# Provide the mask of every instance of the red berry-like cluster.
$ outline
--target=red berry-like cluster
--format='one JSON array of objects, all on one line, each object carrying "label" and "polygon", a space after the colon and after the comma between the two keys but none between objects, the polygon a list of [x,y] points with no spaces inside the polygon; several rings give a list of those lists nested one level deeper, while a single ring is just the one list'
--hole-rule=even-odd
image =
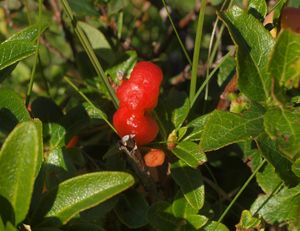
[{"label": "red berry-like cluster", "polygon": [[155,120],[150,116],[149,112],[155,108],[157,104],[161,82],[163,78],[161,69],[156,65],[150,62],[143,61],[137,63],[132,70],[129,80],[124,80],[119,88],[118,88],[116,93],[119,100],[119,108],[115,113],[113,117],[113,124],[119,135],[122,137],[126,135],[134,135],[137,143],[139,145],[147,144],[154,140],[157,135],[159,129]]}]

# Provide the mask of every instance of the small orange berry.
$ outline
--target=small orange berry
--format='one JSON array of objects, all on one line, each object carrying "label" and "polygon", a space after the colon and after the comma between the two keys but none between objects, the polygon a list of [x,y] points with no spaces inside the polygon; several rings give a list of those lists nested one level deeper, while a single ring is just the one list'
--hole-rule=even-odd
[{"label": "small orange berry", "polygon": [[158,149],[151,149],[144,157],[144,161],[146,166],[149,167],[156,167],[160,166],[164,163],[165,159],[165,154],[162,150]]}]

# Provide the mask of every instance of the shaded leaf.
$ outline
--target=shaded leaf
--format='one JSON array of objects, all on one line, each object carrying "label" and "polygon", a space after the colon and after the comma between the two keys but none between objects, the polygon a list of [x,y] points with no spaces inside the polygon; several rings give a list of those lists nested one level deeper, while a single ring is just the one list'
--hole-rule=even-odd
[{"label": "shaded leaf", "polygon": [[231,75],[233,75],[235,68],[235,59],[233,57],[229,56],[228,56],[221,65],[219,69],[219,71],[217,77],[217,82],[220,87]]},{"label": "shaded leaf", "polygon": [[228,28],[232,38],[237,46],[237,61],[238,83],[239,89],[249,98],[255,101],[264,101],[269,97],[271,86],[271,79],[268,70],[269,57],[274,43],[272,36],[254,16],[248,14],[237,6],[234,6],[224,13],[221,13],[220,16]]},{"label": "shaded leaf", "polygon": [[[0,195],[5,198],[11,205],[14,210],[15,216],[15,220],[11,223],[17,224],[24,220],[29,209],[35,178],[40,167],[42,159],[42,140],[41,123],[38,121],[30,121],[21,123],[10,133],[2,147],[0,154]],[[0,207],[1,210],[6,208]]]},{"label": "shaded leaf", "polygon": [[174,180],[179,186],[184,196],[188,202],[193,208],[198,209],[198,210],[202,208],[204,203],[204,186],[201,173],[198,169],[194,169],[190,167],[182,161],[180,160],[171,165],[171,175]]},{"label": "shaded leaf", "polygon": [[264,123],[265,129],[267,133],[276,144],[278,148],[288,159],[292,160],[298,156],[300,156],[300,110],[296,108],[297,109],[287,109],[276,107],[268,109],[266,113],[264,119]]},{"label": "shaded leaf", "polygon": [[295,185],[300,182],[299,181],[299,180],[292,171],[291,167],[292,163],[287,159],[283,157],[283,155],[278,149],[276,146],[275,142],[273,142],[265,133],[263,134],[262,134],[258,137],[257,142],[259,148],[263,156],[267,159],[269,163],[273,165],[275,169],[275,171],[280,177],[287,185]]},{"label": "shaded leaf", "polygon": [[116,84],[120,84],[120,79],[118,78],[122,77],[129,78],[129,75],[134,66],[137,61],[137,55],[136,51],[127,51],[126,54],[125,58],[122,58],[122,60],[118,62],[118,64],[110,68],[105,71],[106,75],[110,75],[109,76]]},{"label": "shaded leaf", "polygon": [[194,140],[200,140],[202,133],[204,129],[206,123],[210,115],[209,113],[207,114],[205,114],[191,121],[187,126],[188,130],[187,133],[188,135],[184,138],[185,142],[187,140],[193,141]]},{"label": "shaded leaf", "polygon": [[293,163],[292,168],[292,170],[297,177],[300,177],[300,158],[299,158]]},{"label": "shaded leaf", "polygon": [[207,161],[205,153],[204,153],[198,145],[192,142],[188,141],[184,141],[179,143],[178,143],[175,148],[175,149],[172,150],[173,154],[174,154],[188,165],[194,168],[195,168],[200,165]]},{"label": "shaded leaf", "polygon": [[135,191],[130,191],[122,195],[121,195],[117,204],[114,210],[116,213],[121,222],[127,226],[128,228],[133,229],[138,228],[144,226],[148,223],[147,216],[147,212],[149,207],[146,201],[143,196],[139,193]]},{"label": "shaded leaf", "polygon": [[159,202],[152,204],[152,205],[148,211],[148,219],[151,225],[156,229],[160,231],[162,231],[179,230],[180,226],[184,225],[183,224],[183,220],[175,217],[172,213],[171,205],[169,203],[165,202]]},{"label": "shaded leaf", "polygon": [[134,181],[133,177],[127,173],[121,172],[94,172],[75,177],[72,178],[59,184],[58,188],[51,190],[42,201],[38,209],[34,214],[34,221],[40,221],[44,214],[46,219],[41,223],[47,224],[51,224],[54,226],[58,226],[67,222],[74,216],[79,213],[79,212],[92,207],[106,200],[123,191],[133,185]]},{"label": "shaded leaf", "polygon": [[184,100],[183,104],[178,108],[175,109],[172,113],[172,122],[174,125],[176,129],[180,128],[184,122],[189,113],[190,108],[190,104],[189,99],[187,96]]},{"label": "shaded leaf", "polygon": [[3,132],[7,133],[9,132],[20,122],[26,121],[30,119],[30,116],[25,106],[25,104],[21,97],[13,91],[9,89],[4,88],[0,88],[0,118],[1,122],[0,127],[0,131]]},{"label": "shaded leaf", "polygon": [[275,78],[279,85],[288,88],[286,89],[296,88],[299,86],[300,76],[300,35],[295,33],[291,31],[286,30],[281,32],[276,43],[274,47],[273,53],[270,61],[269,68],[271,73]]}]

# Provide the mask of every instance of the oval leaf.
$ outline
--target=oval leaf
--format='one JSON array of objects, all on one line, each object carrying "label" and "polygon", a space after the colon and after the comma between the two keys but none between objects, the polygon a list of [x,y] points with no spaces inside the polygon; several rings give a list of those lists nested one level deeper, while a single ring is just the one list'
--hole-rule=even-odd
[{"label": "oval leaf", "polygon": [[134,179],[130,174],[122,172],[94,172],[96,173],[91,173],[72,178],[59,184],[58,188],[51,190],[44,198],[35,214],[35,220],[39,220],[44,215],[46,219],[44,222],[57,226],[64,224],[70,220],[75,215],[84,210],[92,207],[108,199],[130,187],[134,184]]},{"label": "oval leaf", "polygon": [[177,144],[176,148],[171,151],[177,156],[177,157],[183,161],[188,165],[194,168],[195,168],[200,165],[207,161],[205,154],[198,145],[192,142],[188,141],[184,141]]},{"label": "oval leaf", "polygon": [[198,169],[194,169],[185,164],[184,162],[179,160],[178,162],[172,164],[171,167],[171,175],[172,177],[179,186],[186,199],[191,206],[196,209],[201,209],[204,203],[204,186],[201,173]]},{"label": "oval leaf", "polygon": [[32,55],[35,51],[37,49],[35,45],[31,42],[19,40],[13,41],[15,40],[11,41],[8,41],[1,44],[0,45],[0,55],[1,53],[0,60],[0,70],[1,70],[19,61]]},{"label": "oval leaf", "polygon": [[[42,140],[41,123],[37,121],[29,121],[20,124],[11,132],[2,147],[0,154],[0,195],[8,200],[14,211],[15,215],[15,220],[11,223],[17,224],[24,219],[28,211],[30,204],[31,196],[33,189],[35,178],[40,167],[42,158]],[[5,207],[0,207],[1,211]]]}]

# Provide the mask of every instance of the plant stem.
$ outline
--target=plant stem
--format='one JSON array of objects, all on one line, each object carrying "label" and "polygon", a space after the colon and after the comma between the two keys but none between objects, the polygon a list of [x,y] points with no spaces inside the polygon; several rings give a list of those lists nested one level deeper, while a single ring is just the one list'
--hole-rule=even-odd
[{"label": "plant stem", "polygon": [[201,3],[201,8],[200,10],[198,19],[196,37],[194,51],[193,56],[192,71],[189,96],[190,100],[191,103],[194,99],[196,91],[197,80],[198,66],[200,54],[201,42],[202,35],[203,29],[203,25],[205,12],[206,6],[206,0],[202,0]]},{"label": "plant stem", "polygon": [[39,8],[39,12],[38,16],[39,20],[39,25],[38,29],[39,31],[36,43],[36,48],[34,58],[34,62],[33,67],[31,73],[30,80],[26,95],[25,103],[26,107],[28,106],[30,101],[30,97],[32,92],[33,85],[36,73],[36,69],[38,61],[39,55],[39,41],[41,29],[41,25],[42,19],[41,21],[42,13],[42,1],[44,0],[39,0],[38,4]]},{"label": "plant stem", "polygon": [[197,91],[195,95],[193,101],[192,99],[191,106],[189,107],[193,108],[192,107],[196,101],[199,96],[202,92],[205,87],[208,83],[211,78],[213,77],[216,72],[226,59],[227,57],[231,55],[231,54],[230,50],[226,55],[222,57],[222,58],[215,68],[214,69],[205,80]]},{"label": "plant stem", "polygon": [[240,196],[251,181],[255,176],[256,174],[265,163],[267,162],[265,158],[260,164],[253,172],[251,175],[243,185],[239,191],[235,196],[228,206],[226,208],[218,220],[216,226],[214,230],[216,230],[219,224],[227,214],[228,212],[235,203]]},{"label": "plant stem", "polygon": [[106,114],[100,109],[94,105],[90,99],[81,91],[80,90],[69,78],[65,76],[64,79],[78,94],[80,94],[85,101],[96,110],[101,117],[114,132],[117,133],[115,129],[112,124],[108,121]]},{"label": "plant stem", "polygon": [[78,23],[67,1],[68,0],[62,0],[62,4],[65,12],[66,14],[70,19],[74,30],[79,40],[87,54],[99,78],[101,82],[102,82],[109,94],[116,109],[117,107],[118,109],[118,100],[116,96],[114,91],[105,75],[104,71],[92,47],[88,39]]},{"label": "plant stem", "polygon": [[190,58],[188,53],[179,35],[171,17],[167,6],[165,0],[162,0],[162,2],[164,6],[168,16],[168,18],[170,22],[175,34],[185,56],[190,65],[192,65],[192,63],[191,58]]}]

